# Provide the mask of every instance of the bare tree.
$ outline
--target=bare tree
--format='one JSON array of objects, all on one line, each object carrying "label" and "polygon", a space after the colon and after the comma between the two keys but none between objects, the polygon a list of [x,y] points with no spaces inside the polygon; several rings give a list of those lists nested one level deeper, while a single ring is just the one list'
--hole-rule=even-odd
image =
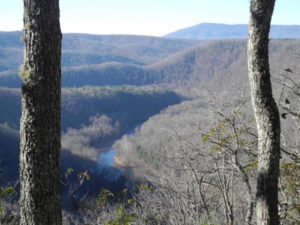
[{"label": "bare tree", "polygon": [[24,64],[21,68],[20,75],[23,79],[22,92],[22,110],[20,138],[21,138],[20,163],[20,172],[21,192],[20,203],[21,225],[58,225],[62,224],[61,213],[61,197],[60,168],[60,124],[61,102],[61,33],[59,19],[59,0],[24,0],[24,39],[25,43],[24,60]]},{"label": "bare tree", "polygon": [[252,102],[254,110],[258,133],[258,150],[259,148],[258,165],[257,194],[257,224],[266,225],[275,225],[279,224],[278,209],[278,180],[279,170],[280,148],[280,119],[277,106],[272,94],[272,90],[270,78],[268,50],[270,25],[275,3],[275,0],[252,0],[250,8],[251,14],[249,24],[248,57],[248,68],[251,92]]},{"label": "bare tree", "polygon": [[[282,122],[281,141],[281,158],[279,184],[279,208],[280,224],[294,224],[300,217],[300,210],[298,210],[300,205],[300,198],[294,197],[299,195],[299,187],[300,173],[300,116],[299,112],[300,107],[299,80],[299,73],[294,73],[295,68],[292,69],[288,67],[284,69],[280,78],[273,80],[279,85],[278,89],[281,89],[278,101],[279,108],[282,119],[283,118]],[[298,57],[294,55],[293,57]]]}]

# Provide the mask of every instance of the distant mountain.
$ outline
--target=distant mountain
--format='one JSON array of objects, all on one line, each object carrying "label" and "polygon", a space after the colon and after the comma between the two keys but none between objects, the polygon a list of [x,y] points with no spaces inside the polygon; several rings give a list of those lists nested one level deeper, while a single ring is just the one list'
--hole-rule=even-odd
[{"label": "distant mountain", "polygon": [[[230,25],[226,24],[208,23],[202,23],[197,25],[179,30],[163,36],[168,38],[193,39],[204,40],[211,39],[241,39],[247,38],[248,29],[248,25],[244,24]],[[286,38],[293,39],[300,39],[300,25],[272,25],[270,33],[270,38],[282,39]]]},{"label": "distant mountain", "polygon": [[[152,64],[143,66],[124,63],[120,63],[112,62],[99,64],[78,66],[79,67],[68,67],[63,69],[62,84],[65,87],[80,87],[88,85],[135,85],[139,86],[143,85],[160,84],[189,85],[202,85],[203,87],[209,84],[221,86],[230,85],[230,82],[239,80],[244,82],[247,78],[247,71],[246,40],[213,40],[201,44],[192,48],[189,48],[171,55]],[[299,72],[299,65],[298,60],[300,53],[300,40],[271,40],[269,49],[270,51],[270,62],[272,75],[277,77],[288,67]],[[21,81],[17,74],[13,72],[0,72],[0,86],[13,87],[20,87]]]},{"label": "distant mountain", "polygon": [[[63,77],[62,81],[64,86],[74,87],[89,85],[125,85],[123,84],[136,85],[167,84],[182,85],[195,85],[205,87],[208,85],[223,87],[230,85],[231,82],[241,81],[242,82],[248,81],[247,74],[247,40],[213,40],[177,53],[149,65],[142,66],[119,63],[108,63],[106,64],[75,67],[63,71]],[[272,76],[277,77],[288,67],[295,70],[299,69],[298,57],[300,54],[300,40],[272,40],[270,43],[270,63]]]},{"label": "distant mountain", "polygon": [[[107,62],[113,62],[126,63],[138,65],[145,65],[153,63],[171,54],[198,44],[200,41],[190,40],[171,40],[166,38],[132,35],[100,35],[78,34],[63,34],[62,51],[62,67],[68,67],[92,64],[99,64]],[[0,72],[11,70],[17,71],[23,60],[23,47],[24,45],[22,41],[23,32],[0,32]]]},{"label": "distant mountain", "polygon": [[[190,84],[197,85],[210,83],[224,85],[228,85],[229,79],[237,79],[246,78],[247,74],[246,47],[246,40],[218,40],[200,41],[160,38],[140,36],[68,34],[64,36],[62,82],[62,87],[80,87],[88,85],[137,85],[166,84],[185,85]],[[22,60],[22,56],[18,57],[17,51],[21,56],[23,46],[20,40],[22,32],[0,32],[0,50],[0,65],[8,67],[0,72],[0,86],[17,88],[21,86],[21,80],[17,74],[18,68]],[[276,68],[271,74],[276,76],[287,67],[298,67],[297,59],[300,54],[300,40],[283,39],[285,40],[272,40],[270,46],[270,57],[271,69]]]},{"label": "distant mountain", "polygon": [[63,41],[62,55],[63,59],[63,66],[78,66],[88,64],[98,64],[108,62],[112,62],[129,63],[139,65],[145,65],[153,63],[174,53],[193,46],[197,45],[200,41],[190,40],[172,40],[165,38],[135,35],[100,35],[78,34],[63,34]]}]

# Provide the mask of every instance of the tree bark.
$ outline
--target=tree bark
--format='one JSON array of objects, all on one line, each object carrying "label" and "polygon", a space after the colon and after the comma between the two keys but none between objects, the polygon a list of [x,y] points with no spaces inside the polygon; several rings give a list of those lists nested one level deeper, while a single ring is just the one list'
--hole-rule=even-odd
[{"label": "tree bark", "polygon": [[272,90],[270,78],[268,50],[270,24],[275,3],[275,0],[252,0],[250,10],[251,13],[249,25],[248,56],[248,68],[252,101],[257,125],[258,135],[258,148],[259,152],[258,161],[257,198],[257,224],[262,225],[279,225],[278,208],[278,180],[279,170],[280,148],[280,119],[277,106],[272,95]]},{"label": "tree bark", "polygon": [[20,123],[20,136],[21,140],[20,149],[20,176],[21,188],[20,205],[21,225],[62,225],[61,206],[60,157],[60,124],[61,102],[61,38],[62,38],[59,21],[59,0],[24,0],[24,40],[25,44],[24,57],[24,63],[20,70],[20,75],[23,79],[22,92],[22,115]]}]

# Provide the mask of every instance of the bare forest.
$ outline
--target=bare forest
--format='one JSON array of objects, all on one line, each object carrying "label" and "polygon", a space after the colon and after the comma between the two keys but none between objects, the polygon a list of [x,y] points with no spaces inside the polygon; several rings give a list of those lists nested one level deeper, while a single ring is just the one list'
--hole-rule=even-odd
[{"label": "bare forest", "polygon": [[[24,32],[0,32],[0,224],[7,225],[27,224],[84,225],[191,225],[298,225],[300,219],[300,26],[271,26],[267,20],[260,28],[260,11],[256,12],[256,3],[265,1],[252,1],[248,40],[248,25],[202,24],[174,32],[162,37],[127,35],[60,34],[58,5],[38,0],[25,0]],[[37,11],[34,7],[41,7],[53,22],[34,22]],[[272,14],[271,6],[261,5],[257,8]],[[271,184],[274,192],[273,207],[269,195]],[[50,44],[45,44],[50,34],[53,39]],[[56,79],[55,84],[50,84],[50,75]],[[46,11],[47,4],[51,5],[53,10]],[[269,125],[268,118],[278,123]],[[266,139],[273,134],[274,140]]]}]

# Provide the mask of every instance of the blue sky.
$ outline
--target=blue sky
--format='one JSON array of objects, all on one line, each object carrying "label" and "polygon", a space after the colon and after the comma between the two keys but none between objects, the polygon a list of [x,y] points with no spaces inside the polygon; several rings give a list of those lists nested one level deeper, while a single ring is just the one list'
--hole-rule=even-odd
[{"label": "blue sky", "polygon": [[[105,34],[133,34],[159,36],[166,34],[179,29],[195,25],[204,22],[235,24],[244,24],[248,23],[249,15],[249,8],[250,0],[60,0],[61,20],[61,25],[63,33],[82,33]],[[23,0],[0,0],[0,31],[21,30],[23,25],[22,19],[23,13]],[[277,0],[272,22],[274,24],[300,24],[300,0]]]}]

